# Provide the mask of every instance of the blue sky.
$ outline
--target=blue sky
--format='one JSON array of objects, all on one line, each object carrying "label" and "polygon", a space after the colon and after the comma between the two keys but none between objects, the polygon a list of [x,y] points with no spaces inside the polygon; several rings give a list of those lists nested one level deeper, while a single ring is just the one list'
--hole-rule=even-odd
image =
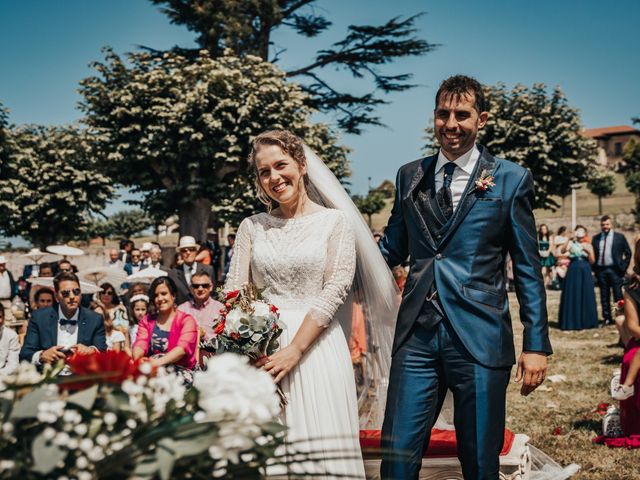
[{"label": "blue sky", "polygon": [[[431,117],[434,95],[440,81],[451,74],[464,73],[475,76],[483,83],[530,84],[537,82],[561,86],[572,105],[579,108],[586,128],[630,123],[630,117],[640,115],[638,43],[635,31],[640,13],[640,1],[620,0],[614,2],[541,0],[533,2],[499,0],[488,2],[461,0],[455,2],[404,0],[319,0],[315,8],[333,21],[333,27],[318,39],[304,40],[288,32],[278,33],[274,39],[279,46],[286,48],[281,65],[286,68],[306,65],[311,59],[310,53],[342,38],[348,24],[376,24],[398,15],[404,16],[426,12],[418,21],[421,36],[430,42],[442,44],[437,50],[423,57],[404,60],[385,68],[388,73],[412,72],[419,88],[387,97],[391,103],[377,110],[387,128],[371,127],[361,136],[345,135],[342,141],[352,149],[352,192],[366,192],[369,176],[374,186],[386,179],[393,179],[398,166],[420,156],[423,129]],[[10,118],[13,123],[61,124],[79,119],[77,87],[79,80],[91,74],[88,62],[101,59],[100,48],[108,44],[121,54],[143,44],[161,49],[175,45],[192,46],[195,34],[173,24],[147,0],[66,0],[57,2],[37,0],[0,0],[0,101],[11,110]],[[354,84],[347,75],[327,69],[324,76],[338,85]],[[107,214],[123,207],[119,200],[107,209]]]}]

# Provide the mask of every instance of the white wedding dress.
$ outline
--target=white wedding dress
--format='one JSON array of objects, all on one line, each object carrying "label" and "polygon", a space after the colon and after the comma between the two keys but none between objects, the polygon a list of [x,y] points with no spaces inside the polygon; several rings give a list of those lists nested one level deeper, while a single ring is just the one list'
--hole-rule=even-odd
[{"label": "white wedding dress", "polygon": [[359,421],[355,382],[347,341],[339,322],[335,320],[336,313],[347,297],[353,280],[356,263],[354,235],[344,213],[328,208],[297,218],[285,219],[262,213],[245,219],[238,228],[233,257],[225,289],[237,289],[242,283],[251,281],[263,290],[264,297],[279,308],[284,330],[280,338],[281,347],[285,347],[291,342],[307,314],[326,329],[304,355],[301,361],[280,383],[287,400],[282,419],[288,428],[288,438],[296,451],[313,452],[314,462],[305,462],[291,467],[291,471],[299,473],[303,471],[326,475],[329,479],[334,475],[346,475],[352,478],[364,478],[364,468],[359,443]]}]

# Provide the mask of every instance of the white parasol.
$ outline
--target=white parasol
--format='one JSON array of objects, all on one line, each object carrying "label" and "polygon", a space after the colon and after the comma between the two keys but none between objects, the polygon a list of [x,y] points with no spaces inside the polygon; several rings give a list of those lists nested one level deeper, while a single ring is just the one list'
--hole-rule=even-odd
[{"label": "white parasol", "polygon": [[[33,285],[43,286],[45,287],[54,288],[53,277],[37,277],[27,279],[27,281]],[[82,281],[80,281],[80,288],[83,294],[93,294],[102,291],[100,287],[93,283]]]},{"label": "white parasol", "polygon": [[51,245],[46,247],[46,250],[51,253],[65,257],[74,256],[80,256],[86,253],[81,249],[65,245]]},{"label": "white parasol", "polygon": [[95,267],[82,270],[78,272],[78,277],[93,283],[93,284],[98,285],[105,283],[109,283],[119,290],[122,283],[126,282],[127,276],[126,272],[122,268],[105,266],[107,267]]},{"label": "white parasol", "polygon": [[27,253],[20,256],[25,257],[26,257],[30,259],[36,264],[38,264],[43,257],[47,255],[47,253],[43,252],[38,248],[33,248]]},{"label": "white parasol", "polygon": [[149,268],[142,269],[126,278],[127,282],[151,283],[154,279],[168,275],[168,272],[154,267],[147,267]]}]

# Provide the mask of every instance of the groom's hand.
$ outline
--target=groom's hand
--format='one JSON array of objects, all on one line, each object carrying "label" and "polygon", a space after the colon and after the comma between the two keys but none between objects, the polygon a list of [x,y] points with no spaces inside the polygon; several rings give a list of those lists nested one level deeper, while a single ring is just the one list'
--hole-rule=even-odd
[{"label": "groom's hand", "polygon": [[521,391],[521,395],[526,396],[535,390],[538,386],[542,384],[545,379],[547,370],[547,357],[545,353],[523,351],[520,356],[517,363],[517,370],[515,380],[517,383],[522,382]]}]

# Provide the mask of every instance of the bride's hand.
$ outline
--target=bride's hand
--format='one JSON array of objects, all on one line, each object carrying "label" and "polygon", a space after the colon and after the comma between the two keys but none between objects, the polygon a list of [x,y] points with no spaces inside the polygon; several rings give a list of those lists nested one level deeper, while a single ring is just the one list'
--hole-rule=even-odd
[{"label": "bride's hand", "polygon": [[299,362],[302,356],[302,351],[296,346],[291,344],[271,355],[267,361],[263,363],[263,368],[274,377],[274,382],[277,383],[289,373]]}]

